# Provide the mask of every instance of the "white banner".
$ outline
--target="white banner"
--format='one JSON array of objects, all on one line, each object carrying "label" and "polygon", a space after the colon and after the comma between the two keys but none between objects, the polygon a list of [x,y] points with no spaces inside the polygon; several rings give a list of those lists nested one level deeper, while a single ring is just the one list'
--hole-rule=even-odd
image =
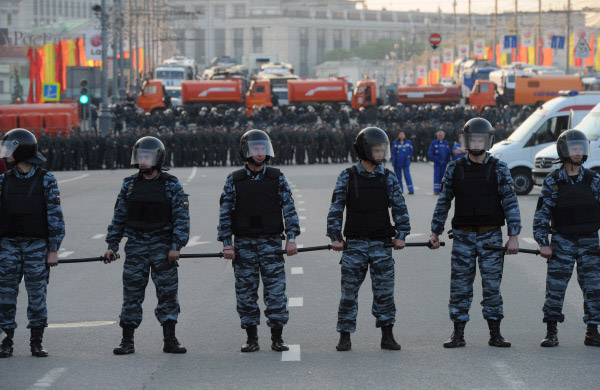
[{"label": "white banner", "polygon": [[[88,29],[85,33],[85,44],[86,60],[95,60],[97,61],[102,60],[102,39],[101,30],[97,29]],[[112,57],[113,55],[112,45],[108,44],[107,47],[107,57]]]},{"label": "white banner", "polygon": [[425,78],[427,77],[426,72],[427,74],[426,66],[424,65],[418,65],[417,68],[417,78]]},{"label": "white banner", "polygon": [[552,42],[552,36],[560,35],[560,31],[555,29],[545,30],[543,37],[543,47],[546,48],[551,48]]},{"label": "white banner", "polygon": [[523,29],[521,35],[521,46],[524,47],[534,47],[535,45],[535,39],[534,34],[532,29]]},{"label": "white banner", "polygon": [[465,59],[469,57],[469,46],[467,45],[459,45],[458,48],[458,56],[459,58],[463,58]]},{"label": "white banner", "polygon": [[512,53],[512,48],[510,47],[506,47],[505,44],[506,40],[505,36],[502,36],[500,44],[500,49],[501,53]]},{"label": "white banner", "polygon": [[438,56],[434,56],[430,57],[430,69],[433,70],[439,70],[440,68],[440,57]]},{"label": "white banner", "polygon": [[484,39],[475,39],[474,41],[473,48],[473,52],[474,56],[484,56],[485,54],[485,43]]},{"label": "white banner", "polygon": [[405,76],[405,84],[414,84],[415,82],[415,74],[414,70],[409,70]]},{"label": "white banner", "polygon": [[446,63],[450,63],[454,61],[454,53],[453,55],[454,50],[451,48],[447,48],[443,49],[443,62]]}]

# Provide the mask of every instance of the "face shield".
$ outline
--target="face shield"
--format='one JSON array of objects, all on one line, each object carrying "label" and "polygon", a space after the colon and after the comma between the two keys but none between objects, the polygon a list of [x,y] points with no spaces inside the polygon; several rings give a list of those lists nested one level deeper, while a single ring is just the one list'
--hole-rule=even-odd
[{"label": "face shield", "polygon": [[157,166],[159,157],[157,149],[134,149],[132,154],[131,161],[131,165]]},{"label": "face shield", "polygon": [[15,140],[3,140],[1,141],[0,142],[0,158],[11,157],[16,149],[18,148],[19,144],[19,142]]},{"label": "face shield", "polygon": [[487,151],[491,148],[493,141],[493,135],[488,133],[463,133],[461,140],[461,147],[466,150],[483,150]]},{"label": "face shield", "polygon": [[369,144],[367,140],[365,143],[365,148],[366,152],[371,156],[367,159],[373,162],[380,162],[389,161],[391,156],[389,142],[383,143],[373,144]]},{"label": "face shield", "polygon": [[258,156],[265,156],[276,157],[270,140],[252,140],[247,142],[247,146],[245,152],[245,158],[252,158]]},{"label": "face shield", "polygon": [[572,158],[572,157],[581,156],[581,157],[589,155],[589,141],[577,140],[567,140],[566,143],[562,141],[559,145],[560,149],[561,147],[561,152],[562,156]]}]

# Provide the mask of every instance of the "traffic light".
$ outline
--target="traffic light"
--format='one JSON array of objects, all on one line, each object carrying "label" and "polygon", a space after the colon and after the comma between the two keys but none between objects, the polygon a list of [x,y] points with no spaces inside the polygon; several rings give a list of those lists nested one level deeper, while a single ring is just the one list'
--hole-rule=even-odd
[{"label": "traffic light", "polygon": [[88,103],[89,102],[88,89],[87,87],[88,83],[86,79],[82,79],[80,83],[80,93],[79,102],[84,105]]}]

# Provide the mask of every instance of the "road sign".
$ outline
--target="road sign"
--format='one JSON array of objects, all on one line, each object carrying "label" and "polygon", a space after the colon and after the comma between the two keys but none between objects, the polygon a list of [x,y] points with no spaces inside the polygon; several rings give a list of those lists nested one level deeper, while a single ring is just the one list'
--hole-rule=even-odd
[{"label": "road sign", "polygon": [[581,59],[588,58],[590,55],[590,47],[585,39],[586,38],[580,38],[575,47],[575,58]]},{"label": "road sign", "polygon": [[565,38],[564,36],[552,35],[551,40],[551,48],[554,49],[564,49],[565,42]]},{"label": "road sign", "polygon": [[434,50],[438,48],[442,41],[442,38],[440,34],[438,33],[432,33],[429,38],[429,41],[431,46]]},{"label": "road sign", "polygon": [[42,83],[42,101],[52,101],[56,102],[60,101],[60,83],[54,83],[51,82],[47,83]]},{"label": "road sign", "polygon": [[507,49],[517,48],[517,35],[505,35],[504,38],[504,48]]}]

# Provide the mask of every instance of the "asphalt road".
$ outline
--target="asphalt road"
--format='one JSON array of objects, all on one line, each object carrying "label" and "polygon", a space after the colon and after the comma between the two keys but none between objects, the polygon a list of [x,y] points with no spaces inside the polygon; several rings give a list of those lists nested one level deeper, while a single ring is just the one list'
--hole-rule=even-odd
[{"label": "asphalt road", "polygon": [[[398,352],[380,350],[380,333],[370,312],[372,297],[369,277],[361,288],[357,332],[352,336],[353,351],[344,353],[335,351],[338,335],[335,330],[340,291],[339,254],[325,251],[304,253],[286,260],[290,321],[284,330],[284,339],[293,349],[283,354],[270,351],[269,331],[263,321],[259,329],[261,351],[246,355],[238,352],[245,339],[235,308],[234,279],[230,262],[222,259],[184,259],[179,262],[181,313],[177,330],[179,341],[189,349],[186,355],[170,355],[162,353],[162,331],[153,314],[156,300],[152,282],[148,286],[143,323],[136,333],[136,354],[116,357],[111,351],[121,341],[118,320],[122,296],[122,261],[108,265],[98,263],[62,265],[52,270],[48,294],[49,323],[44,342],[51,355],[45,359],[31,357],[29,352],[24,285],[18,306],[15,352],[13,358],[0,360],[0,389],[256,389],[261,388],[300,389],[594,389],[599,383],[600,349],[584,346],[582,297],[574,276],[568,291],[564,311],[567,319],[559,328],[560,347],[546,350],[538,346],[546,331],[541,319],[545,285],[545,262],[540,256],[520,255],[507,257],[502,287],[505,315],[501,330],[514,347],[507,349],[489,348],[487,325],[481,317],[481,286],[477,277],[471,319],[466,328],[467,347],[449,351],[441,346],[453,331],[447,308],[449,293],[451,241],[444,234],[443,238],[449,245],[434,252],[421,247],[395,251],[397,320],[394,332],[403,349]],[[60,252],[64,258],[97,256],[105,252],[104,236],[123,177],[134,171],[57,172],[68,231]],[[300,246],[326,245],[326,215],[337,175],[346,165],[319,165],[282,167],[292,187],[303,232],[297,241]],[[190,195],[192,225],[190,246],[181,253],[218,252],[222,247],[216,240],[219,196],[226,176],[233,168],[172,169]],[[407,241],[427,241],[436,198],[432,193],[432,165],[418,162],[412,168],[417,194],[406,197],[413,232]],[[532,239],[532,220],[539,189],[530,195],[519,197],[523,226],[520,243],[523,248],[538,248]]]}]

